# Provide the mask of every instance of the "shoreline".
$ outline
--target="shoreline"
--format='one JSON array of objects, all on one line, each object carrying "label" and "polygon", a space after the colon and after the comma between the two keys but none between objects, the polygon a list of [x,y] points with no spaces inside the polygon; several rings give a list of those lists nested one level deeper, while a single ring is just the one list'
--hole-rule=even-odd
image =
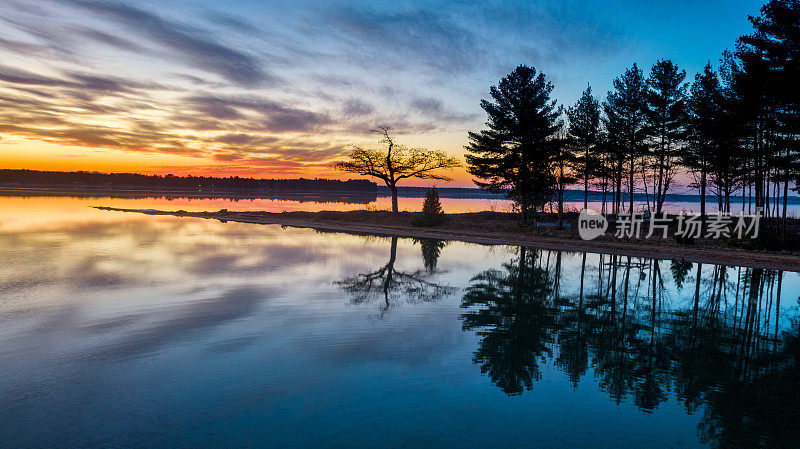
[{"label": "shoreline", "polygon": [[493,212],[466,213],[448,215],[448,220],[443,226],[434,228],[417,227],[410,224],[412,213],[404,212],[395,217],[391,213],[379,211],[321,212],[233,212],[225,210],[214,212],[165,211],[145,209],[127,209],[95,206],[96,209],[112,211],[200,218],[243,223],[287,226],[364,235],[373,235],[410,238],[427,238],[451,241],[459,241],[484,245],[505,245],[522,246],[553,250],[600,253],[623,256],[676,260],[692,262],[800,272],[800,254],[793,252],[780,252],[761,250],[752,250],[721,245],[714,246],[705,244],[691,246],[670,244],[667,240],[621,240],[608,237],[587,241],[574,237],[571,228],[562,230],[541,228],[532,230],[519,229],[512,214]]}]

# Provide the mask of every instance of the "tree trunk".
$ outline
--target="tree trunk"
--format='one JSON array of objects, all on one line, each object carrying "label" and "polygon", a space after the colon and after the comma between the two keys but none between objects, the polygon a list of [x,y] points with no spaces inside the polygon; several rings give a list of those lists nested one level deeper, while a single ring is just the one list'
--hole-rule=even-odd
[{"label": "tree trunk", "polygon": [[580,290],[579,295],[580,293],[578,316],[579,330],[580,332],[580,327],[583,310],[582,311],[583,306],[584,290],[584,279],[586,263],[586,252],[584,252],[582,256],[582,261],[580,281]]},{"label": "tree trunk", "polygon": [[563,226],[563,208],[564,186],[564,165],[562,161],[560,164],[559,176],[558,193],[558,227],[560,230]]},{"label": "tree trunk", "polygon": [[702,263],[697,263],[696,282],[695,286],[694,305],[694,320],[696,325],[700,294],[701,279],[702,277]]},{"label": "tree trunk", "polygon": [[584,209],[587,209],[588,207],[588,175],[585,179],[584,199]]},{"label": "tree trunk", "polygon": [[706,173],[704,169],[701,173],[700,190],[701,201],[700,202],[701,224],[701,230],[704,230],[706,227]]},{"label": "tree trunk", "polygon": [[658,175],[657,186],[654,193],[655,197],[655,212],[660,214],[662,207],[662,189],[665,189],[664,182],[664,164],[665,162],[663,137],[662,136],[661,153],[659,156],[659,168]]},{"label": "tree trunk", "polygon": [[391,238],[390,257],[389,261],[386,266],[386,277],[384,283],[383,288],[385,299],[385,307],[384,312],[386,312],[390,306],[389,299],[389,292],[391,288],[391,284],[393,281],[394,268],[394,264],[396,260],[397,252],[397,245],[398,239],[396,236]]},{"label": "tree trunk", "polygon": [[633,213],[634,209],[634,185],[635,179],[634,181],[635,169],[635,160],[632,154],[630,161],[630,174],[629,179],[630,183],[629,188],[630,202],[630,206],[629,213]]},{"label": "tree trunk", "polygon": [[557,251],[557,255],[555,271],[555,280],[554,299],[554,303],[558,303],[560,293],[559,289],[560,289],[561,262],[561,255],[562,255],[561,251]]},{"label": "tree trunk", "polygon": [[617,177],[617,184],[616,189],[617,187],[616,198],[616,209],[615,213],[619,214],[621,212],[622,196],[622,165],[620,162],[620,166],[618,170]]},{"label": "tree trunk", "polygon": [[783,196],[782,201],[783,199],[782,210],[782,234],[785,238],[786,234],[787,220],[788,192],[788,186],[789,182],[788,176],[784,183]]},{"label": "tree trunk", "polygon": [[523,202],[523,203],[520,204],[521,212],[521,217],[523,226],[527,226],[528,222],[528,209],[527,204]]},{"label": "tree trunk", "polygon": [[588,209],[588,191],[589,169],[589,147],[587,146],[585,151],[584,160],[584,209]]},{"label": "tree trunk", "polygon": [[389,185],[392,195],[392,211],[393,213],[397,213],[399,212],[398,203],[398,193],[396,185]]}]

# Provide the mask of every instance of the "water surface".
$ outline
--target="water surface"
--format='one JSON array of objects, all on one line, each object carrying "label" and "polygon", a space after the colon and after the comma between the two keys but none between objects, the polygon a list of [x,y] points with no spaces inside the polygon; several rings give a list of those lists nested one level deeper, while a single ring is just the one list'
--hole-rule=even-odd
[{"label": "water surface", "polygon": [[436,241],[359,236],[302,229],[101,211],[87,207],[98,201],[58,198],[0,198],[0,349],[0,441],[7,447],[245,447],[541,447],[554,448],[721,447],[800,447],[799,278],[797,273],[624,257]]}]

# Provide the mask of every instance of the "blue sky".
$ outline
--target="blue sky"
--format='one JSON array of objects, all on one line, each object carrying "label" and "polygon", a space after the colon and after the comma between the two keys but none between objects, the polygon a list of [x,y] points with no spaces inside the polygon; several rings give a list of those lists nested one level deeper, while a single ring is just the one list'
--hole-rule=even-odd
[{"label": "blue sky", "polygon": [[0,0],[0,115],[0,161],[6,166],[41,168],[55,160],[68,160],[55,168],[95,164],[100,169],[142,167],[142,171],[180,171],[180,167],[201,171],[263,176],[325,174],[329,161],[342,155],[349,143],[366,144],[376,141],[368,131],[377,124],[391,125],[405,142],[461,154],[467,131],[481,128],[485,118],[478,104],[494,83],[520,63],[532,64],[554,81],[554,97],[567,106],[575,101],[589,82],[595,94],[603,97],[614,79],[635,61],[647,71],[658,58],[669,58],[688,71],[688,81],[709,60],[715,63],[724,49],[733,47],[736,38],[750,30],[747,14],[758,14],[761,1],[461,2],[348,2],[268,1],[206,2],[175,0],[122,2],[98,0]]}]

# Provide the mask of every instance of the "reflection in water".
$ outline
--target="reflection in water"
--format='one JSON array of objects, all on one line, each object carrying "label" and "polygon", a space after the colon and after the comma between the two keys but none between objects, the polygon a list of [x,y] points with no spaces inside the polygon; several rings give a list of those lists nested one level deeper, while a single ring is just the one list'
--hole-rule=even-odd
[{"label": "reflection in water", "polygon": [[81,198],[114,200],[118,199],[146,201],[152,199],[156,200],[161,199],[169,201],[187,201],[191,200],[206,201],[226,201],[235,204],[239,202],[248,202],[256,200],[288,201],[300,203],[368,204],[377,201],[378,196],[377,192],[357,191],[339,192],[277,190],[251,194],[245,192],[237,194],[233,193],[227,193],[211,194],[199,192],[155,192],[128,190],[71,191],[62,192],[55,188],[42,190],[5,190],[0,187],[0,194],[5,197],[27,198],[32,197],[60,197],[68,199],[74,199]]},{"label": "reflection in water", "polygon": [[365,303],[376,296],[382,296],[383,300],[381,311],[381,317],[389,310],[392,302],[397,302],[401,300],[411,303],[432,302],[452,293],[454,288],[431,281],[427,277],[434,272],[441,250],[444,246],[444,242],[434,239],[426,239],[418,240],[421,246],[425,269],[408,272],[396,269],[398,237],[390,237],[389,259],[386,264],[372,271],[351,276],[336,283],[344,290],[352,295],[352,303],[357,304]]},{"label": "reflection in water", "polygon": [[[96,211],[83,199],[17,198],[0,202],[0,298],[0,447],[262,447],[640,447],[798,447],[798,342],[800,278],[796,273],[580,253],[556,252],[419,239],[373,237],[198,219]],[[130,208],[151,207],[144,199]]]},{"label": "reflection in water", "polygon": [[[582,254],[578,297],[560,296],[562,253],[519,248],[516,260],[474,276],[462,299],[464,330],[476,332],[481,341],[472,359],[499,389],[512,396],[535,388],[535,382],[542,378],[540,366],[551,361],[566,374],[575,387],[589,373],[599,381],[598,386],[617,404],[631,396],[638,409],[651,413],[673,396],[692,414],[705,407],[698,431],[702,441],[717,447],[797,447],[800,443],[800,380],[798,320],[792,320],[789,328],[781,332],[779,324],[783,271],[713,266],[710,271],[697,264],[691,306],[670,309],[660,260],[600,255],[594,285],[586,281],[586,254]],[[686,284],[692,264],[674,260],[669,267],[678,291]]]},{"label": "reflection in water", "polygon": [[483,329],[478,331],[482,338],[473,360],[480,365],[482,373],[487,374],[505,393],[514,394],[522,392],[523,388],[530,389],[533,383],[541,377],[538,362],[545,355],[551,355],[549,344],[554,324],[551,299],[551,281],[549,273],[536,259],[537,253],[520,248],[519,262],[505,264],[502,270],[488,270],[476,276],[463,299],[463,306],[474,308],[463,315],[464,330]]},{"label": "reflection in water", "polygon": [[436,271],[438,260],[442,250],[447,244],[445,241],[431,238],[419,238],[414,240],[415,243],[419,243],[421,247],[421,252],[424,266],[429,275]]}]

